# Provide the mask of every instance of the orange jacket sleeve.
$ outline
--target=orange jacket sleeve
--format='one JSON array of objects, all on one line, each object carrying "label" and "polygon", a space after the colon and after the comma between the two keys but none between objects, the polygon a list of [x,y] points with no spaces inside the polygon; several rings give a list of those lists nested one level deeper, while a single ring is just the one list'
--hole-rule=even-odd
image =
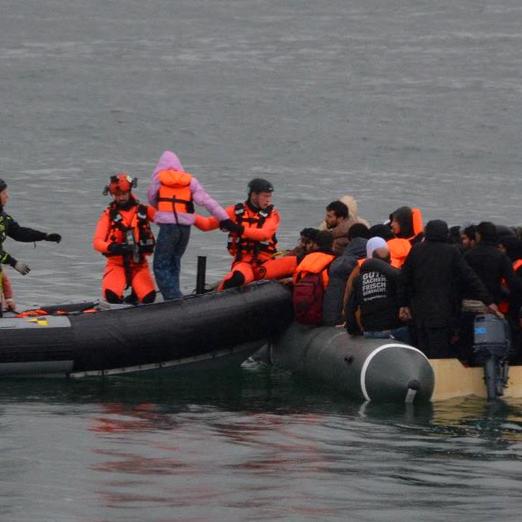
[{"label": "orange jacket sleeve", "polygon": [[[219,220],[212,216],[208,216],[208,217],[197,214],[196,213],[194,225],[199,229],[206,232],[214,230],[219,228]],[[234,206],[230,206],[225,209],[229,217],[235,222]]]},{"label": "orange jacket sleeve", "polygon": [[96,228],[93,239],[93,248],[103,254],[108,252],[108,245],[110,244],[110,240],[108,239],[110,224],[109,215],[105,210],[100,216]]}]

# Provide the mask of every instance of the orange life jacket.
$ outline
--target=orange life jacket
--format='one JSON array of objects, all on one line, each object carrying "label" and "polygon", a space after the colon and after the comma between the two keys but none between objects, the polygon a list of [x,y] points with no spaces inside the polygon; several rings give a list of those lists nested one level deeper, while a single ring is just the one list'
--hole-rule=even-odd
[{"label": "orange life jacket", "polygon": [[423,224],[422,213],[419,208],[412,208],[412,220],[413,232],[413,236],[408,239],[411,241],[417,236],[422,233],[424,229]]},{"label": "orange life jacket", "polygon": [[391,262],[392,266],[400,269],[404,263],[412,247],[411,242],[407,239],[397,237],[391,239],[386,242],[390,252]]},{"label": "orange life jacket", "polygon": [[[158,211],[165,212],[173,212],[176,216],[178,212],[187,213],[194,213],[195,211],[193,200],[192,191],[190,187],[190,182],[192,178],[191,174],[179,171],[175,173],[180,175],[180,179],[183,179],[183,184],[175,185],[168,185],[161,183],[158,193],[157,206]],[[161,172],[159,174],[161,177]]]},{"label": "orange life jacket", "polygon": [[[277,253],[277,239],[275,234],[268,241],[256,241],[239,236],[231,232],[228,237],[227,249],[232,256],[234,256],[236,262],[248,258],[253,260],[262,262],[267,260]],[[244,203],[237,203],[234,208],[235,222],[245,228],[256,228],[261,229],[270,221],[274,209],[272,205],[262,210],[255,211],[248,205]]]},{"label": "orange life jacket", "polygon": [[[498,304],[499,311],[505,315],[509,313],[509,301],[507,300],[503,300]],[[514,261],[512,267],[513,265],[513,270],[516,274],[516,272],[520,267],[522,267],[522,259],[517,259],[519,260]],[[501,284],[502,286],[507,287],[507,283],[505,279],[502,279]]]},{"label": "orange life jacket", "polygon": [[293,278],[295,283],[298,281],[307,273],[321,274],[323,288],[326,288],[329,282],[328,267],[335,258],[336,255],[318,251],[306,255],[296,268]]},{"label": "orange life jacket", "polygon": [[[140,257],[140,261],[134,260],[141,263],[145,254],[151,254],[154,248],[155,240],[147,214],[147,206],[138,203],[132,206],[130,209],[121,211],[115,203],[111,203],[105,212],[109,217],[109,226],[105,240],[116,243],[127,243],[131,242],[136,244],[138,253]],[[113,257],[118,255],[114,254],[106,253],[106,257]]]},{"label": "orange life jacket", "polygon": [[387,241],[387,244],[390,251],[391,263],[392,266],[400,269],[403,265],[416,239],[423,231],[422,211],[418,208],[411,208],[411,222],[413,233],[413,235],[407,238],[401,237],[396,237]]}]

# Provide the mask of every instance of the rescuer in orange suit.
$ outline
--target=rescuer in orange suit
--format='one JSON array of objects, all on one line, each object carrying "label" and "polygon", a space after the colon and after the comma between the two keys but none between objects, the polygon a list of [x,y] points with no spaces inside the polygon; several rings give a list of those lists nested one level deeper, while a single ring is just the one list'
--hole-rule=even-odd
[{"label": "rescuer in orange suit", "polygon": [[220,223],[216,218],[197,216],[194,224],[200,229],[206,231],[216,229],[220,226],[225,227],[229,232],[227,247],[233,258],[231,269],[220,284],[218,289],[224,289],[241,286],[256,280],[267,279],[278,279],[291,276],[297,265],[297,256],[274,257],[277,253],[277,242],[276,235],[280,222],[280,216],[278,211],[272,204],[272,197],[273,187],[271,183],[261,178],[255,178],[248,185],[248,197],[247,201],[230,206],[225,209],[230,219]]},{"label": "rescuer in orange suit", "polygon": [[104,190],[104,195],[111,193],[113,201],[100,215],[93,240],[93,248],[107,257],[107,261],[102,282],[102,292],[105,299],[110,303],[122,303],[124,299],[124,293],[127,288],[132,288],[131,296],[125,300],[131,302],[152,303],[155,299],[156,294],[154,282],[146,258],[153,252],[155,241],[150,225],[156,211],[152,206],[140,204],[131,191],[137,184],[137,178],[131,179],[125,172],[111,177],[109,183]]}]

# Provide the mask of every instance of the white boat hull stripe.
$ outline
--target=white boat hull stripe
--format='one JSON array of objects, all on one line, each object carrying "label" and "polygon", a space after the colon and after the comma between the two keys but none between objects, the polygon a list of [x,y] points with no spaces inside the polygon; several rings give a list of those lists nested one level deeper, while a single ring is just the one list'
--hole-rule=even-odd
[{"label": "white boat hull stripe", "polygon": [[395,343],[391,343],[383,345],[377,348],[372,352],[369,355],[364,362],[361,369],[360,380],[360,385],[362,393],[366,401],[371,401],[371,398],[368,393],[366,385],[366,376],[368,368],[372,360],[377,354],[386,349],[391,348],[395,348],[397,347],[412,350],[420,354],[429,362],[429,360],[423,352],[416,348],[408,345]]}]

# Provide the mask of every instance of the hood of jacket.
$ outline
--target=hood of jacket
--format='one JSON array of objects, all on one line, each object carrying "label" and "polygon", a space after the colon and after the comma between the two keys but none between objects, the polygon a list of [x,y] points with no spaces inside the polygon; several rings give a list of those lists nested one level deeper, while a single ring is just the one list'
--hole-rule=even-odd
[{"label": "hood of jacket", "polygon": [[153,178],[158,172],[165,170],[174,170],[183,172],[184,169],[178,157],[174,152],[167,150],[161,156],[152,174]]},{"label": "hood of jacket", "polygon": [[181,163],[176,154],[170,151],[165,151],[160,158],[152,175],[153,179],[165,186],[179,186],[184,187],[190,185],[192,177],[190,174],[185,172]]},{"label": "hood of jacket", "polygon": [[412,218],[412,208],[405,206],[400,207],[391,213],[389,217],[390,221],[395,220],[399,223],[400,231],[397,237],[406,238],[411,238],[414,234]]}]

